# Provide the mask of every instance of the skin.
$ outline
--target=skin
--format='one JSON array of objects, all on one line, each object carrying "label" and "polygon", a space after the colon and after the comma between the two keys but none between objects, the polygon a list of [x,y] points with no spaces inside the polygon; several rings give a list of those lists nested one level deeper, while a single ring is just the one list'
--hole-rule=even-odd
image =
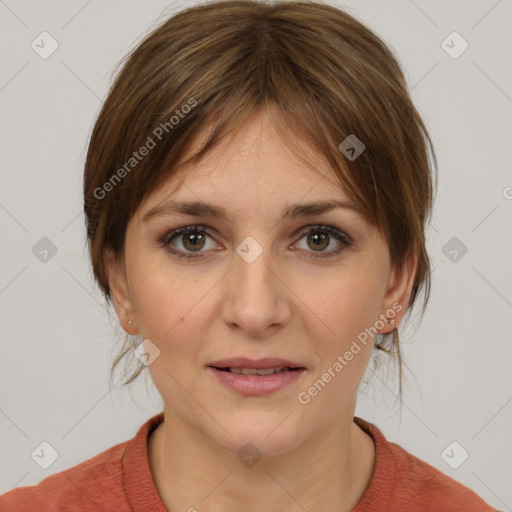
[{"label": "skin", "polygon": [[[310,154],[317,164],[315,173],[290,151],[275,131],[266,112],[254,113],[245,128],[210,152],[200,164],[180,170],[142,203],[127,226],[124,255],[118,259],[108,252],[105,257],[114,305],[120,322],[126,332],[151,340],[161,352],[148,369],[164,403],[165,420],[150,437],[148,452],[153,479],[168,510],[243,511],[348,511],[355,507],[372,477],[375,453],[374,442],[353,421],[358,386],[370,359],[373,339],[305,406],[297,400],[299,392],[308,390],[366,328],[372,326],[397,302],[403,307],[393,318],[398,327],[408,304],[417,262],[413,255],[401,268],[392,268],[384,236],[355,210],[339,208],[317,216],[281,220],[281,211],[290,204],[321,199],[349,200],[330,168],[319,155]],[[224,387],[205,366],[217,360],[237,356],[253,358],[278,357],[298,362],[307,368],[298,381],[270,395],[245,397]],[[172,254],[160,240],[173,229],[198,224],[208,226],[212,235],[198,245],[200,256],[190,261]],[[173,213],[143,221],[145,213],[168,199],[202,201],[226,207],[229,221]],[[331,255],[342,244],[331,234],[320,250],[300,229],[320,223],[338,228],[354,241],[338,255]],[[249,264],[236,253],[236,247],[249,235],[264,249],[256,260]],[[236,454],[248,442],[254,443],[263,457],[251,467],[244,466]],[[179,235],[172,240],[173,249],[195,254],[191,236]],[[379,332],[388,333],[393,327],[386,322]],[[328,255],[324,258],[308,257],[320,253]]]}]

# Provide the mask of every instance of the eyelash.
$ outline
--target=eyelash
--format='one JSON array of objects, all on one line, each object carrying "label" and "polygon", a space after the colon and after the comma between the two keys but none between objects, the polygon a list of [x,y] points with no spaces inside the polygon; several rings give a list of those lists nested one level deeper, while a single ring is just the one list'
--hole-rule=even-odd
[{"label": "eyelash", "polygon": [[[337,256],[344,250],[352,245],[352,241],[349,236],[340,230],[334,227],[321,224],[317,224],[304,227],[299,233],[299,241],[305,236],[313,232],[320,232],[329,234],[342,243],[337,249],[323,253],[323,252],[315,254],[310,251],[306,251],[311,253],[308,257],[315,259],[333,257]],[[203,234],[213,237],[205,226],[199,225],[191,225],[173,230],[165,235],[161,240],[162,246],[167,248],[171,253],[188,260],[201,257],[202,253],[198,252],[197,254],[189,253],[171,247],[171,241],[176,237],[183,234]]]}]

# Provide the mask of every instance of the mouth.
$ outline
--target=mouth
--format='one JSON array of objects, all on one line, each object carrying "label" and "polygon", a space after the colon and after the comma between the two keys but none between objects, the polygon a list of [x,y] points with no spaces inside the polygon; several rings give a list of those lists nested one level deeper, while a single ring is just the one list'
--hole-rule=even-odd
[{"label": "mouth", "polygon": [[280,358],[268,358],[252,359],[244,357],[231,358],[216,361],[207,366],[214,369],[240,375],[253,375],[266,376],[286,372],[294,372],[307,369],[303,365],[297,362]]},{"label": "mouth", "polygon": [[268,395],[290,386],[299,381],[307,369],[299,363],[282,359],[272,358],[253,360],[246,358],[233,358],[215,362],[207,366],[220,383],[232,391],[245,396],[259,396]]},{"label": "mouth", "polygon": [[233,367],[225,367],[209,366],[221,371],[244,375],[253,375],[266,376],[286,372],[290,372],[304,370],[304,367],[287,367],[279,366],[281,367],[259,368]]}]

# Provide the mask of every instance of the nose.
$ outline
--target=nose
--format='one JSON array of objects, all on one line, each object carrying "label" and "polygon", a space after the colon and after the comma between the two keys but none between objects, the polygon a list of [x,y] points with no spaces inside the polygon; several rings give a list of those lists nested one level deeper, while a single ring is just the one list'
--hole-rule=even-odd
[{"label": "nose", "polygon": [[276,258],[272,255],[272,251],[256,241],[255,238],[249,237],[237,247],[237,251],[233,258],[233,265],[231,271],[226,275],[227,283],[226,297],[223,307],[224,321],[232,328],[238,328],[248,337],[263,338],[273,333],[287,323],[291,317],[290,298],[291,291],[286,285],[286,279]]}]

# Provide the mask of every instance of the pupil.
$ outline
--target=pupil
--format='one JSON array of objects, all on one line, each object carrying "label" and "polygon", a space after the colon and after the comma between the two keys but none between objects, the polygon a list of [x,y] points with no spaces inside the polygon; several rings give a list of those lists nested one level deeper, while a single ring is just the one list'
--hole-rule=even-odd
[{"label": "pupil", "polygon": [[[317,247],[315,248],[319,248],[322,249],[326,247],[326,245],[324,242],[323,246],[320,246],[321,243],[326,241],[327,240],[327,236],[324,234],[313,234],[315,235],[310,235],[310,241],[313,240],[314,240],[314,244],[313,245]],[[320,240],[320,244],[316,243]]]},{"label": "pupil", "polygon": [[189,245],[192,249],[196,248],[201,247],[201,243],[203,236],[201,233],[192,233],[194,234],[190,234],[185,237],[185,246]]}]

